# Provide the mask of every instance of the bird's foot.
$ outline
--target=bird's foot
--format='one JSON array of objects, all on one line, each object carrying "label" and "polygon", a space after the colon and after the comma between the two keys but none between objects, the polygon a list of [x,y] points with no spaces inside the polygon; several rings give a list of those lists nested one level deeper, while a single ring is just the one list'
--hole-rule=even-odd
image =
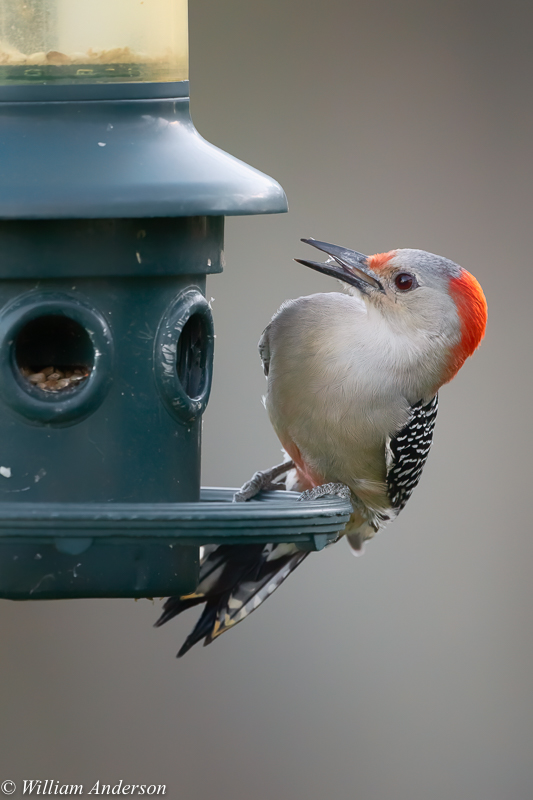
[{"label": "bird's foot", "polygon": [[[353,503],[353,499],[350,488],[346,485],[342,483],[338,483],[330,482],[305,491],[301,493],[298,499],[300,501],[311,500],[315,500],[323,497],[336,495]],[[335,538],[328,543],[326,547],[336,543],[343,536],[343,531],[340,531]]]},{"label": "bird's foot", "polygon": [[327,483],[303,492],[297,500],[313,500],[330,495],[336,495],[344,499],[352,500],[351,489],[343,483]]},{"label": "bird's foot", "polygon": [[285,489],[283,483],[275,482],[275,479],[294,468],[294,461],[287,461],[283,463],[264,471],[259,471],[254,474],[251,479],[244,484],[239,491],[236,492],[233,497],[233,502],[244,502],[251,499],[264,490]]}]

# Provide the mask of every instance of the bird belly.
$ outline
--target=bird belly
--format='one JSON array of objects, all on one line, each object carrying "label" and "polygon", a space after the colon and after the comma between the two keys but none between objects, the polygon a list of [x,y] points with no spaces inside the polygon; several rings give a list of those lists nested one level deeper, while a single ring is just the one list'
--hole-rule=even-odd
[{"label": "bird belly", "polygon": [[295,463],[298,489],[302,490],[330,482],[340,482],[346,484],[359,499],[372,510],[382,510],[389,507],[390,502],[387,494],[385,444],[392,420],[386,409],[376,407],[371,415],[359,416],[356,403],[339,404],[337,396],[329,397],[325,392],[325,402],[308,395],[296,411],[291,414],[290,403],[285,403],[279,383],[276,390],[267,396],[267,408],[274,428],[284,448]]}]

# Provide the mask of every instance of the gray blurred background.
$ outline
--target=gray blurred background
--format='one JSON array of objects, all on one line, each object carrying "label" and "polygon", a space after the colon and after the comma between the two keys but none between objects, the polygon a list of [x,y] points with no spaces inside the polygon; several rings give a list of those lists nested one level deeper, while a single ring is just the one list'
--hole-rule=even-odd
[{"label": "gray blurred background", "polygon": [[353,559],[344,543],[310,558],[255,615],[207,649],[196,648],[179,663],[173,656],[195,620],[195,611],[157,631],[151,627],[159,612],[160,601],[1,602],[0,780],[38,778],[90,785],[95,782],[165,783],[170,798],[216,797],[225,800],[526,800],[533,796],[533,610],[531,508],[533,270],[531,260],[532,8],[530,2],[477,0],[269,0],[190,0],[192,112],[197,127],[207,139],[281,181],[291,202],[289,215],[228,219],[225,274],[208,279],[217,330],[215,383],[204,427],[203,484],[240,485],[254,470],[278,462],[280,449],[261,404],[264,381],[255,347],[261,331],[284,298],[335,288],[335,284],[291,261],[309,254],[299,237],[312,236],[372,253],[405,246],[426,249],[457,261],[479,277],[489,302],[489,330],[482,347],[451,385],[443,388],[434,446],[420,486],[398,521],[369,544],[364,558]]}]

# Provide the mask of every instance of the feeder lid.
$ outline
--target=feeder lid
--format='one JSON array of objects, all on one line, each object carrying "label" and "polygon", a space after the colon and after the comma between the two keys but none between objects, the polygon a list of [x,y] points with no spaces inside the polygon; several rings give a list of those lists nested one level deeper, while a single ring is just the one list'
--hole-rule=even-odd
[{"label": "feeder lid", "polygon": [[285,212],[288,208],[285,193],[276,181],[209,143],[195,129],[189,113],[188,81],[131,84],[126,88],[112,84],[76,87],[68,85],[0,86],[0,219],[117,218],[244,215]]}]

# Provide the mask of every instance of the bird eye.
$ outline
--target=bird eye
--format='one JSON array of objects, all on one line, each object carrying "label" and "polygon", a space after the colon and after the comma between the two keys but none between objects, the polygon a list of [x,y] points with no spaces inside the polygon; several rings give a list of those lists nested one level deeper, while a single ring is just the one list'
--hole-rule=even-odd
[{"label": "bird eye", "polygon": [[414,276],[409,273],[404,272],[398,274],[395,278],[395,284],[397,288],[401,291],[406,291],[412,289],[418,285]]}]

